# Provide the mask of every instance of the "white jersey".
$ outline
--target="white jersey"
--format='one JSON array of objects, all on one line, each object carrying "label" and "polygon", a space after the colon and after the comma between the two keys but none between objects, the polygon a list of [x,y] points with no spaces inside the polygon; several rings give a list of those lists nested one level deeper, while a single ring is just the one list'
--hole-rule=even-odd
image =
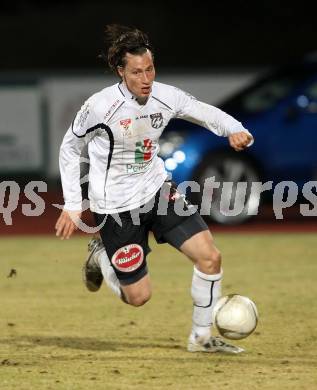
[{"label": "white jersey", "polygon": [[164,129],[172,118],[181,118],[200,125],[220,136],[228,136],[233,133],[246,130],[241,123],[217,108],[198,101],[190,95],[172,86],[154,82],[152,88],[152,92],[145,105],[139,105],[135,98],[126,87],[124,83],[119,83],[105,89],[91,96],[82,107],[65,136],[60,149],[60,169],[66,210],[81,210],[82,204],[80,181],[80,158],[82,150],[87,142],[90,162],[89,177],[89,191],[90,209],[94,212],[102,214],[111,214],[134,209],[148,202],[160,188],[168,175],[165,169],[162,159],[158,156],[159,148],[158,140]]}]

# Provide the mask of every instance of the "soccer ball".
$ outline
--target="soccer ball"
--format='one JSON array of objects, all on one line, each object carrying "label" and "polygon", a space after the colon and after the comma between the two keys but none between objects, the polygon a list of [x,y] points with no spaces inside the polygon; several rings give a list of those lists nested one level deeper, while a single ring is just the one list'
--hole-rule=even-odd
[{"label": "soccer ball", "polygon": [[244,296],[236,294],[229,294],[231,295],[224,296],[219,299],[215,305],[213,312],[213,321],[214,325],[218,331],[223,337],[236,340],[245,338],[251,334],[255,330],[258,320],[258,314],[256,306],[252,300]]}]

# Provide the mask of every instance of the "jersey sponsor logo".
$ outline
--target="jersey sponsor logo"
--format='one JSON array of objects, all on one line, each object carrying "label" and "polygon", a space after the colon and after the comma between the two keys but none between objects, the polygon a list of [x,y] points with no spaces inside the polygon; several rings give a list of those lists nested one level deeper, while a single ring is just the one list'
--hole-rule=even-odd
[{"label": "jersey sponsor logo", "polygon": [[118,105],[120,102],[120,101],[118,98],[111,106],[109,109],[106,113],[104,117],[104,121],[105,120],[109,119],[112,113]]},{"label": "jersey sponsor logo", "polygon": [[142,163],[142,162],[151,160],[152,156],[152,140],[150,139],[143,139],[145,140],[136,142],[135,157],[135,162],[138,163]]},{"label": "jersey sponsor logo", "polygon": [[138,116],[134,119],[138,120],[141,119],[145,119],[149,117],[149,115],[140,115],[142,116]]},{"label": "jersey sponsor logo", "polygon": [[120,120],[120,124],[121,126],[124,130],[128,130],[130,125],[131,125],[131,121],[132,123],[131,119],[127,118],[129,119]]},{"label": "jersey sponsor logo", "polygon": [[163,126],[163,118],[162,113],[155,113],[150,115],[151,121],[151,126],[156,129],[157,129]]},{"label": "jersey sponsor logo", "polygon": [[85,103],[81,108],[78,114],[77,119],[75,122],[75,126],[81,128],[85,123],[89,115],[90,109],[89,103]]},{"label": "jersey sponsor logo", "polygon": [[124,134],[124,136],[131,136],[131,126],[132,120],[129,118],[121,120],[120,121],[120,126],[122,127]]},{"label": "jersey sponsor logo", "polygon": [[131,272],[139,268],[142,264],[144,260],[144,256],[143,249],[140,245],[136,244],[130,244],[117,250],[112,257],[111,260],[112,265],[118,270],[122,272]]},{"label": "jersey sponsor logo", "polygon": [[152,160],[149,161],[141,163],[138,163],[126,164],[127,173],[131,174],[140,173],[147,171],[150,166],[152,162]]}]

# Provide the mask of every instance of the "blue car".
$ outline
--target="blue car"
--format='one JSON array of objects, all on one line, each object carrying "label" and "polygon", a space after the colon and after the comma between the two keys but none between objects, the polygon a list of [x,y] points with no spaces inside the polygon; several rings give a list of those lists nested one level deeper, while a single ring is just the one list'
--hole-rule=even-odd
[{"label": "blue car", "polygon": [[[165,166],[172,174],[173,180],[179,183],[193,179],[202,187],[207,177],[214,177],[219,183],[234,182],[233,191],[226,191],[222,183],[219,188],[209,192],[211,206],[206,219],[222,223],[240,223],[246,221],[258,206],[260,199],[259,193],[250,190],[252,182],[260,182],[273,181],[273,185],[283,180],[293,181],[301,188],[306,181],[317,180],[317,57],[315,56],[273,71],[261,77],[250,85],[217,106],[237,119],[254,135],[256,141],[253,146],[240,153],[235,152],[229,147],[227,138],[217,137],[204,128],[182,120],[172,120],[161,138],[161,155],[165,161]],[[243,203],[240,214],[232,215],[222,208],[223,202],[232,207],[234,201]],[[247,182],[246,195],[240,198],[238,182]],[[190,193],[190,197],[195,204],[200,204],[202,193]],[[221,195],[223,199],[220,203]]]}]

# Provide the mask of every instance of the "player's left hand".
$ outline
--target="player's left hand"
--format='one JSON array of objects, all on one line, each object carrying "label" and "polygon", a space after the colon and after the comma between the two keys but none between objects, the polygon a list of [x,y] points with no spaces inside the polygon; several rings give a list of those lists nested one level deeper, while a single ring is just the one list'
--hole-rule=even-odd
[{"label": "player's left hand", "polygon": [[56,223],[55,228],[56,232],[56,236],[61,238],[62,240],[65,239],[69,239],[74,232],[74,231],[78,229],[78,224],[80,220],[81,215],[81,211],[76,211],[62,210],[62,211]]},{"label": "player's left hand", "polygon": [[241,131],[242,132],[239,132],[232,134],[228,137],[230,145],[235,151],[241,151],[245,149],[253,140],[253,137],[249,134],[245,132]]}]

